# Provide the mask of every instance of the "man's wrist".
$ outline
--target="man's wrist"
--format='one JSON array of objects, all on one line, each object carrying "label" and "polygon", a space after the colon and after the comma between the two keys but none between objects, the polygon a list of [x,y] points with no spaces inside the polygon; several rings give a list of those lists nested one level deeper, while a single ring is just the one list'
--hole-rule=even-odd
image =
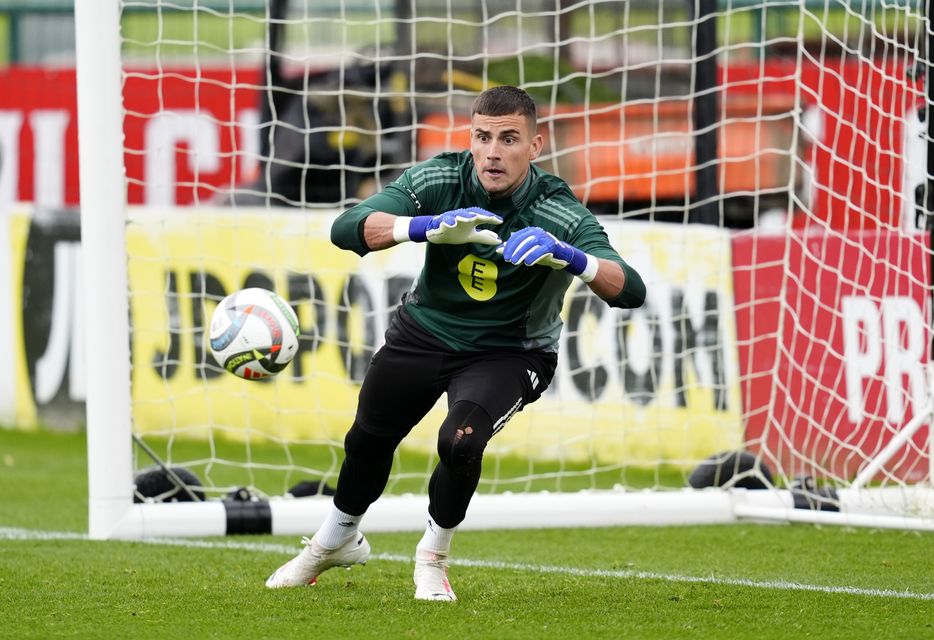
[{"label": "man's wrist", "polygon": [[596,258],[578,249],[571,247],[572,253],[569,261],[565,269],[573,275],[580,277],[583,281],[588,283],[592,281],[596,275],[599,265]]},{"label": "man's wrist", "polygon": [[570,261],[565,269],[586,283],[592,282],[596,276],[599,266],[598,259],[578,249],[574,248]]},{"label": "man's wrist", "polygon": [[588,283],[592,282],[596,277],[599,266],[599,262],[597,258],[588,254],[583,254],[586,259],[586,265],[583,270],[578,276],[583,282]]},{"label": "man's wrist", "polygon": [[394,242],[400,243],[410,241],[419,242],[425,242],[427,229],[431,216],[421,216],[411,217],[399,216],[394,220],[392,234]]},{"label": "man's wrist", "polygon": [[409,230],[410,222],[410,218],[401,216],[397,216],[393,223],[392,236],[394,241],[398,243],[406,242],[410,241]]}]

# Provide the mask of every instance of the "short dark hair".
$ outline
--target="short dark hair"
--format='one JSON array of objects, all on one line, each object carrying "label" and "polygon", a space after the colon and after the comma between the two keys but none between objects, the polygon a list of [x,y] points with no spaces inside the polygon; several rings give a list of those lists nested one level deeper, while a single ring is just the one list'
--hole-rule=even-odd
[{"label": "short dark hair", "polygon": [[474,101],[471,115],[500,116],[519,114],[530,119],[532,132],[537,130],[537,116],[535,102],[525,90],[514,86],[502,85],[485,90]]}]

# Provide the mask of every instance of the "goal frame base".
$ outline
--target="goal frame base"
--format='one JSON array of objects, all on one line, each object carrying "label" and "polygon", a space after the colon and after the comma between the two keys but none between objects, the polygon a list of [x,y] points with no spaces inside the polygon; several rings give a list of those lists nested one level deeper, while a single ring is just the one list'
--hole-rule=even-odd
[{"label": "goal frame base", "polygon": [[[749,522],[797,522],[831,525],[934,531],[934,488],[840,490],[838,511],[796,506],[795,494],[792,490],[704,489],[684,489],[672,491],[594,491],[573,493],[485,494],[475,495],[461,530],[541,528],[703,525]],[[193,537],[241,534],[308,535],[314,532],[325,518],[332,503],[331,497],[275,498],[268,501],[220,501],[128,504],[109,530],[98,530],[90,537],[101,539],[140,539],[156,537]],[[421,531],[425,526],[428,505],[426,496],[383,496],[368,510],[362,526],[368,532]],[[918,516],[903,515],[914,511]]]}]

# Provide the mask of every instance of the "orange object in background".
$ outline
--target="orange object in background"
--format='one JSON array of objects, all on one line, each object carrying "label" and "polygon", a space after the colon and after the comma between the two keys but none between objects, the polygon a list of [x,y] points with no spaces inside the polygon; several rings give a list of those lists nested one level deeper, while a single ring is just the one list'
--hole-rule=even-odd
[{"label": "orange object in background", "polygon": [[[678,100],[652,104],[610,105],[591,105],[587,111],[580,107],[564,107],[540,114],[539,130],[545,138],[545,148],[539,165],[559,175],[571,185],[576,195],[586,202],[648,201],[658,199],[681,199],[694,187],[694,142],[688,101]],[[722,194],[789,186],[791,153],[793,96],[773,95],[761,99],[751,96],[737,96],[725,101],[719,133],[720,183]],[[434,112],[420,121],[418,140],[419,159],[425,159],[443,151],[460,150],[469,147],[469,116]]]}]

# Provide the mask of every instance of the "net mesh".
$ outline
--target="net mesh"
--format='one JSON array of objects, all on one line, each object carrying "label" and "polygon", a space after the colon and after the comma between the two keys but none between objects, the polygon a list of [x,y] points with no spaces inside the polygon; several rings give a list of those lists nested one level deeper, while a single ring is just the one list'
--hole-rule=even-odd
[{"label": "net mesh", "polygon": [[[191,468],[217,493],[245,485],[280,494],[302,479],[334,483],[360,382],[392,311],[421,265],[419,247],[403,246],[359,260],[330,246],[327,228],[336,213],[375,192],[417,161],[468,146],[470,105],[481,90],[496,84],[519,84],[536,99],[545,149],[537,164],[564,179],[605,225],[612,242],[646,280],[649,300],[639,310],[610,310],[580,286],[568,295],[559,369],[547,395],[514,418],[488,448],[480,491],[684,486],[697,465],[723,451],[745,451],[781,485],[806,477],[843,487],[924,407],[929,345],[930,244],[924,205],[928,179],[925,162],[923,7],[910,1],[686,2],[530,0],[469,3],[364,0],[236,2],[146,0],[123,2],[124,101],[128,190],[135,431],[172,463]],[[217,300],[246,285],[274,289],[295,306],[303,330],[301,354],[287,371],[267,383],[242,382],[222,372],[205,349],[204,327]],[[434,436],[444,409],[439,404],[397,452],[389,491],[424,491],[434,460]],[[871,480],[896,487],[929,479],[928,427],[922,426]],[[715,33],[707,51],[701,45],[711,25]]]}]

